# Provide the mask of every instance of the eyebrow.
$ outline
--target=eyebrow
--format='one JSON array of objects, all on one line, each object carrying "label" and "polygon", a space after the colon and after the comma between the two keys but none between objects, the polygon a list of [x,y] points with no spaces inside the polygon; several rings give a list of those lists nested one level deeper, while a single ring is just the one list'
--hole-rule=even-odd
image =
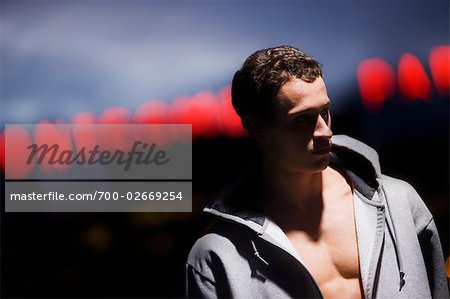
[{"label": "eyebrow", "polygon": [[[310,108],[302,110],[293,112],[288,114],[290,116],[294,116],[299,114],[306,113],[313,111],[316,111],[316,108]],[[321,106],[318,110],[323,110],[323,109],[328,107],[331,103],[331,100],[328,100],[326,103]]]}]

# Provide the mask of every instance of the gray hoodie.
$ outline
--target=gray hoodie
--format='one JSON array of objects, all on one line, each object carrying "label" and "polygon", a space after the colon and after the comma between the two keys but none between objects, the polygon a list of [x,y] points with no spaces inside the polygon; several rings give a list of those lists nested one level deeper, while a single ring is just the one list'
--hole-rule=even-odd
[{"label": "gray hoodie", "polygon": [[[442,250],[433,217],[413,187],[403,181],[381,174],[377,153],[370,147],[352,138],[341,135],[333,137],[330,165],[343,168],[355,187],[354,194],[354,212],[362,283],[365,298],[448,298],[448,285],[445,272]],[[281,228],[264,215],[258,204],[259,192],[257,173],[250,171],[225,190],[221,195],[206,206],[204,212],[217,216],[218,220],[208,233],[199,239],[193,247],[188,257],[186,267],[186,296],[190,297],[275,298],[320,298],[322,295],[316,283]]]}]

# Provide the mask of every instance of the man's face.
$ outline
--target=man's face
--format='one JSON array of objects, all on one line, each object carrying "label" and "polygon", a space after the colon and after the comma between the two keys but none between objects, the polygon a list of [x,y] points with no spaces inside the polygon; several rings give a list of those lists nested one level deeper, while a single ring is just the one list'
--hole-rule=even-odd
[{"label": "man's face", "polygon": [[329,110],[330,99],[328,97],[323,77],[318,77],[311,84],[295,77],[280,87],[274,109],[274,121],[263,129],[263,137],[261,143],[264,160],[270,165],[290,172],[309,173],[316,173],[325,169],[329,162],[330,141],[332,134],[330,127],[331,121]]}]

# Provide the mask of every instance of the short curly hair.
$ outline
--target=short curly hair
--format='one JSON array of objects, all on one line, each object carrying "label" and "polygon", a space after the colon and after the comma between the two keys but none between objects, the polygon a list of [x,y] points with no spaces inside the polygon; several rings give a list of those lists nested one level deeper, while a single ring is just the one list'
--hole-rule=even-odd
[{"label": "short curly hair", "polygon": [[246,127],[244,119],[249,116],[254,116],[268,123],[272,121],[272,106],[282,85],[293,78],[298,78],[307,82],[313,82],[317,77],[322,76],[322,66],[317,60],[294,47],[285,45],[283,46],[264,49],[257,51],[248,57],[240,70],[235,73],[232,83],[232,104],[236,112],[241,118],[244,127]]}]

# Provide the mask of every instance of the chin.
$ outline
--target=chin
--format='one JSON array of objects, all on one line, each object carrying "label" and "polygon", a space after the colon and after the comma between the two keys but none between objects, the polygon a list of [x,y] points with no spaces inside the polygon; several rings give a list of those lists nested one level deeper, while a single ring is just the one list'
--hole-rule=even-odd
[{"label": "chin", "polygon": [[294,161],[291,159],[285,159],[279,164],[280,168],[285,170],[289,172],[311,174],[319,173],[326,169],[329,165],[330,159],[330,155],[321,155],[323,156],[305,157],[302,159],[298,159]]},{"label": "chin", "polygon": [[321,161],[321,163],[316,162],[311,164],[307,166],[305,165],[302,167],[295,170],[293,171],[305,174],[316,174],[320,173],[326,169],[329,165],[329,160],[325,160],[327,161]]},{"label": "chin", "polygon": [[329,155],[327,155],[320,159],[319,159],[313,163],[312,163],[311,167],[311,171],[315,173],[321,172],[322,171],[326,169],[329,165],[330,160]]}]

